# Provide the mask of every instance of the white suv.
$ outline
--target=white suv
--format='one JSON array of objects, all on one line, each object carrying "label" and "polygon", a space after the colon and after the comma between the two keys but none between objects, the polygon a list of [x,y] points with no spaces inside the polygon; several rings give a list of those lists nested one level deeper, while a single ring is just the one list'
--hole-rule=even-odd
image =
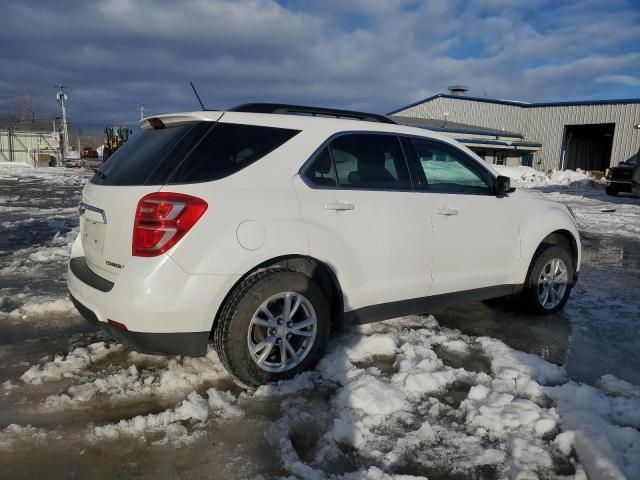
[{"label": "white suv", "polygon": [[80,206],[80,233],[72,248],[67,285],[78,311],[115,338],[138,351],[195,356],[205,355],[210,337],[223,363],[240,384],[255,385],[286,378],[315,366],[332,332],[343,324],[369,322],[425,312],[447,304],[518,294],[526,305],[537,312],[554,312],[564,307],[580,266],[580,241],[575,221],[568,208],[518,192],[468,149],[449,138],[427,130],[399,125],[387,117],[348,111],[270,104],[248,104],[226,111],[203,111],[159,116],[141,121],[142,130],[121,147],[85,185]]}]

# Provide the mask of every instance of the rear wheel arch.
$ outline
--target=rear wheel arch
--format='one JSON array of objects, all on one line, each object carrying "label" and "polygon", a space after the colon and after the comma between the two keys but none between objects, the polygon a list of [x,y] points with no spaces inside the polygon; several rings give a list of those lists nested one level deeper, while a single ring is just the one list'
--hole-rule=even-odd
[{"label": "rear wheel arch", "polygon": [[344,301],[341,287],[336,275],[332,268],[324,262],[313,257],[302,255],[288,255],[273,258],[256,265],[239,278],[229,290],[218,307],[211,328],[212,333],[219,323],[219,318],[226,304],[233,293],[248,277],[260,271],[270,268],[279,267],[304,274],[318,284],[329,301],[332,322],[331,327],[332,331],[339,329],[342,325],[344,313]]}]

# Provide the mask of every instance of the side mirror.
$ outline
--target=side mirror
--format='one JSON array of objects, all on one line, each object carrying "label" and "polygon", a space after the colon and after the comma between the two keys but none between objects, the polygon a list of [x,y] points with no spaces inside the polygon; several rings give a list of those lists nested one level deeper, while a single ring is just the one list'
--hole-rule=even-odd
[{"label": "side mirror", "polygon": [[496,179],[495,187],[494,187],[496,195],[502,195],[514,192],[516,188],[511,186],[511,178],[504,176],[498,176]]}]

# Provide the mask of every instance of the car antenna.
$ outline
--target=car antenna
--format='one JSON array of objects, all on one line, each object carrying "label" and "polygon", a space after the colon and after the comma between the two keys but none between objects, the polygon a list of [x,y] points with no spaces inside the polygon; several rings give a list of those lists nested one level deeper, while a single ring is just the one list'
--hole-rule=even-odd
[{"label": "car antenna", "polygon": [[203,111],[207,110],[206,109],[192,81],[190,81],[191,88],[192,88],[195,95]]}]

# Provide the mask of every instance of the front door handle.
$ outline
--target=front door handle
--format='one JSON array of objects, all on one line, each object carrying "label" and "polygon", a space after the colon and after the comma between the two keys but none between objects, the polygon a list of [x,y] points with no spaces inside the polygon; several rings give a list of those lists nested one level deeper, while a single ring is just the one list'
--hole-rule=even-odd
[{"label": "front door handle", "polygon": [[458,210],[446,207],[440,209],[436,212],[437,214],[447,216],[451,216],[458,215]]},{"label": "front door handle", "polygon": [[340,211],[355,210],[355,205],[351,203],[345,202],[336,202],[332,203],[328,203],[324,204],[324,208],[328,210]]}]

